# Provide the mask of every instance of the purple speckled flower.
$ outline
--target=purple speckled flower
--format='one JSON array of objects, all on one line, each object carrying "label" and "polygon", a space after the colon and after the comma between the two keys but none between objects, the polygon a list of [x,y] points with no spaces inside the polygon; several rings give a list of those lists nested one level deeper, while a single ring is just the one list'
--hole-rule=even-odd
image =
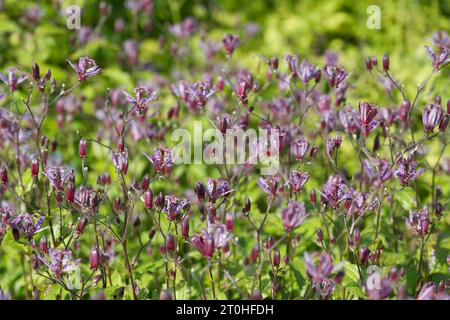
[{"label": "purple speckled flower", "polygon": [[397,168],[398,169],[394,170],[394,173],[400,181],[401,186],[406,186],[408,185],[410,181],[414,180],[421,175],[424,171],[424,169],[421,169],[417,170],[417,168],[418,162],[405,159],[399,159],[397,162]]},{"label": "purple speckled flower", "polygon": [[79,81],[83,81],[87,78],[92,77],[100,73],[102,70],[96,63],[94,60],[88,57],[80,57],[78,63],[79,64],[75,64],[71,62],[71,61],[67,59],[67,61],[77,74],[78,78]]},{"label": "purple speckled flower", "polygon": [[297,202],[293,200],[289,200],[288,206],[281,210],[281,215],[283,222],[284,228],[286,232],[290,232],[302,224],[309,215],[306,211],[305,204]]},{"label": "purple speckled flower", "polygon": [[78,259],[74,261],[72,258],[72,252],[69,250],[50,248],[48,257],[41,257],[41,261],[46,265],[55,276],[56,278],[60,279],[62,276],[75,269],[77,264],[82,260]]},{"label": "purple speckled flower", "polygon": [[28,239],[26,240],[31,240],[36,233],[39,232],[41,226],[45,218],[44,217],[40,217],[36,219],[31,216],[29,213],[24,213],[12,218],[9,220],[10,227],[14,230],[12,231],[16,230],[22,233]]}]

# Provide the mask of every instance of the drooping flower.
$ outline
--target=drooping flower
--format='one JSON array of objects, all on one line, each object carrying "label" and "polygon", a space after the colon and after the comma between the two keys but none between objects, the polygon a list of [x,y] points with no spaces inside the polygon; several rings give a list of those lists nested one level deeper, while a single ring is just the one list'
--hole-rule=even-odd
[{"label": "drooping flower", "polygon": [[425,132],[429,133],[431,132],[438,126],[442,116],[443,112],[439,104],[435,103],[425,106],[425,107],[422,113],[422,120]]},{"label": "drooping flower", "polygon": [[7,74],[7,75],[0,73],[0,80],[6,84],[10,90],[10,91],[14,91],[16,90],[18,85],[25,81],[27,77],[26,74],[21,74],[23,75],[17,76],[16,74],[18,70],[17,68],[9,68]]},{"label": "drooping flower", "polygon": [[150,156],[145,153],[144,154],[147,158],[152,164],[158,174],[164,174],[169,175],[171,172],[173,168],[173,150],[169,148],[159,147],[153,149],[153,154]]},{"label": "drooping flower", "polygon": [[376,114],[377,116],[378,111],[375,105],[365,102],[360,102],[359,105],[360,118],[360,122],[364,136],[367,137],[370,132],[376,127],[378,123],[379,122],[375,120]]},{"label": "drooping flower", "polygon": [[306,211],[305,204],[297,202],[291,199],[290,199],[287,207],[281,210],[281,215],[283,222],[284,227],[286,232],[289,232],[301,225],[308,216],[309,215]]},{"label": "drooping flower", "polygon": [[336,66],[332,66],[328,65],[330,66],[326,66],[324,70],[326,75],[328,76],[328,79],[330,87],[338,88],[342,82],[343,83],[347,78],[347,77],[351,75],[351,73],[346,73],[344,69],[342,67]]},{"label": "drooping flower", "polygon": [[406,186],[408,185],[410,181],[414,180],[421,175],[424,171],[424,169],[421,169],[417,170],[417,168],[418,162],[405,159],[399,159],[397,162],[397,168],[398,169],[394,170],[394,173],[400,181],[401,186]]},{"label": "drooping flower", "polygon": [[429,210],[427,206],[425,206],[422,210],[412,211],[410,211],[409,216],[410,217],[403,217],[404,220],[408,227],[412,232],[415,235],[423,237],[424,236],[428,234],[429,230],[430,221],[429,216]]},{"label": "drooping flower", "polygon": [[86,79],[87,78],[92,77],[96,75],[102,71],[102,69],[98,66],[94,60],[88,57],[80,57],[77,64],[72,63],[71,61],[67,59],[67,61],[77,74],[78,78],[80,82]]},{"label": "drooping flower", "polygon": [[24,213],[12,218],[9,221],[10,226],[13,230],[13,234],[18,235],[23,234],[27,240],[31,240],[36,233],[39,232],[41,226],[45,218],[44,217],[40,217],[36,219],[28,213]]}]

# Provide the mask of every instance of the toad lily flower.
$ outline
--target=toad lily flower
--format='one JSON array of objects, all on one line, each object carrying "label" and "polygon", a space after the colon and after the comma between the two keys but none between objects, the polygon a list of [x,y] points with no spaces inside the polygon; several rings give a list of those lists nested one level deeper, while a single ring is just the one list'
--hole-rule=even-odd
[{"label": "toad lily flower", "polygon": [[102,70],[96,63],[93,59],[86,57],[80,57],[78,63],[79,64],[75,64],[71,62],[71,61],[67,59],[67,61],[77,74],[78,75],[78,79],[80,82],[86,79],[87,78],[92,77],[96,75],[102,71]]},{"label": "toad lily flower", "polygon": [[23,74],[17,77],[16,73],[18,72],[17,68],[9,68],[8,71],[7,75],[0,73],[0,80],[5,83],[9,87],[10,91],[14,91],[16,90],[18,85],[25,81],[27,77],[25,74]]},{"label": "toad lily flower", "polygon": [[422,113],[422,120],[425,132],[429,133],[433,131],[439,123],[441,119],[443,112],[441,108],[438,104],[434,103],[430,104],[425,107]]},{"label": "toad lily flower", "polygon": [[398,169],[394,170],[394,174],[398,177],[402,186],[406,186],[408,185],[410,181],[414,180],[421,175],[424,171],[424,169],[421,169],[417,170],[417,165],[419,164],[415,161],[412,161],[412,162],[405,159],[401,159],[397,161],[397,165]]},{"label": "toad lily flower", "polygon": [[378,112],[377,108],[372,104],[365,102],[360,102],[359,105],[360,119],[360,123],[362,127],[364,136],[367,137],[370,132],[376,127],[378,123],[379,122],[375,120],[375,118]]},{"label": "toad lily flower", "polygon": [[281,214],[283,222],[284,227],[286,232],[289,232],[301,225],[305,220],[308,216],[304,202],[300,203],[293,200],[289,200],[288,206],[281,210]]}]

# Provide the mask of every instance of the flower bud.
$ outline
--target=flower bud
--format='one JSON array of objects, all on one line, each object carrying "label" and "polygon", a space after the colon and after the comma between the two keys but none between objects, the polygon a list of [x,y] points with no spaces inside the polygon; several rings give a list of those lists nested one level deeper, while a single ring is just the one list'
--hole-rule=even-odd
[{"label": "flower bud", "polygon": [[175,249],[175,241],[174,236],[170,233],[168,233],[166,237],[166,247],[169,252],[173,252]]},{"label": "flower bud", "polygon": [[408,119],[411,105],[410,102],[407,100],[403,100],[400,106],[399,111],[399,115],[400,119],[404,124]]},{"label": "flower bud", "polygon": [[227,213],[226,218],[225,225],[226,223],[226,228],[228,232],[232,231],[232,230],[234,226],[234,218],[232,213]]},{"label": "flower bud", "polygon": [[316,203],[316,193],[314,189],[311,189],[309,196],[310,203],[313,205]]},{"label": "flower bud", "polygon": [[31,171],[32,177],[37,177],[39,172],[39,163],[37,159],[33,159],[31,163]]},{"label": "flower bud", "polygon": [[274,56],[271,60],[271,65],[272,69],[277,70],[279,66],[279,60],[277,56]]},{"label": "flower bud", "polygon": [[445,131],[448,125],[449,121],[449,119],[450,115],[446,114],[448,115],[443,116],[440,121],[439,126],[439,130],[443,132]]},{"label": "flower bud", "polygon": [[267,249],[272,249],[275,245],[275,240],[270,234],[267,241]]},{"label": "flower bud", "polygon": [[321,244],[324,239],[324,235],[322,229],[320,228],[318,228],[316,232],[316,240],[318,244]]},{"label": "flower bud", "polygon": [[189,223],[187,219],[186,219],[182,221],[181,226],[181,233],[183,238],[188,238],[189,236]]},{"label": "flower bud", "polygon": [[365,264],[368,260],[368,256],[369,258],[370,250],[366,247],[362,247],[359,254],[359,259],[362,264]]},{"label": "flower bud", "polygon": [[117,211],[120,209],[120,200],[117,196],[114,200],[113,207],[114,210]]},{"label": "flower bud", "polygon": [[149,179],[148,175],[145,175],[142,180],[141,183],[141,190],[144,191],[148,189],[150,183],[150,179]]},{"label": "flower bud", "polygon": [[50,69],[48,69],[46,73],[45,72],[44,77],[45,81],[49,81],[51,78],[51,76],[52,74]]},{"label": "flower bud", "polygon": [[259,255],[259,250],[260,252],[258,244],[256,244],[252,247],[251,251],[250,256],[251,261],[254,263],[255,263]]},{"label": "flower bud", "polygon": [[90,259],[90,266],[93,271],[97,271],[98,267],[100,263],[100,254],[98,249],[96,248],[92,248],[90,252],[89,261]]},{"label": "flower bud", "polygon": [[248,214],[251,209],[251,202],[249,198],[247,198],[245,202],[244,207],[242,210],[242,211],[244,214]]},{"label": "flower bud", "polygon": [[8,182],[8,176],[7,169],[3,167],[0,167],[0,182],[3,184],[7,184]]},{"label": "flower bud", "polygon": [[38,81],[40,78],[40,69],[38,64],[36,63],[35,62],[32,66],[32,75],[34,80]]},{"label": "flower bud", "polygon": [[152,209],[153,207],[153,194],[151,190],[150,189],[144,192],[144,203],[146,208],[148,209]]},{"label": "flower bud", "polygon": [[214,250],[214,239],[212,237],[208,237],[205,242],[204,252],[204,256],[207,257],[212,257]]},{"label": "flower bud", "polygon": [[378,63],[378,62],[377,58],[373,56],[372,58],[371,56],[371,63],[372,67],[377,67]]},{"label": "flower bud", "polygon": [[70,182],[67,188],[66,193],[66,200],[70,202],[74,202],[75,194],[75,188],[73,182]]},{"label": "flower bud", "polygon": [[222,91],[224,87],[224,81],[223,77],[219,77],[217,80],[216,88],[220,91]]},{"label": "flower bud", "polygon": [[280,251],[277,249],[276,248],[273,254],[273,264],[276,268],[277,267],[280,265],[280,260],[281,258]]},{"label": "flower bud", "polygon": [[78,221],[76,229],[77,234],[79,235],[83,233],[87,225],[88,221],[89,220],[85,217],[83,217],[78,220]]},{"label": "flower bud", "polygon": [[85,138],[82,138],[79,143],[79,154],[80,158],[86,158],[87,156],[87,142]]},{"label": "flower bud", "polygon": [[439,104],[437,105],[441,105],[441,100],[442,102],[441,97],[442,96],[437,95],[436,97],[435,95],[434,103]]},{"label": "flower bud", "polygon": [[48,242],[46,238],[44,237],[43,236],[40,240],[40,249],[42,253],[47,254],[48,254]]},{"label": "flower bud", "polygon": [[383,66],[383,70],[386,71],[390,70],[389,69],[390,63],[389,57],[386,53],[383,57],[382,62]]},{"label": "flower bud", "polygon": [[157,228],[153,227],[149,230],[148,237],[149,235],[149,240],[152,240],[154,237],[156,233],[156,229]]},{"label": "flower bud", "polygon": [[342,281],[345,274],[345,271],[343,270],[339,270],[341,271],[338,271],[334,279],[334,281],[338,284],[340,284]]},{"label": "flower bud", "polygon": [[365,62],[366,68],[369,72],[370,71],[372,70],[372,65],[371,58],[369,57],[367,57]]},{"label": "flower bud", "polygon": [[161,209],[164,207],[165,201],[165,197],[161,191],[158,196],[156,198],[154,203],[155,205],[156,206]]},{"label": "flower bud", "polygon": [[133,224],[134,227],[137,228],[141,225],[141,220],[139,216],[136,216]]},{"label": "flower bud", "polygon": [[310,151],[310,160],[313,160],[315,156],[316,155],[318,150],[317,146],[313,146]]},{"label": "flower bud", "polygon": [[398,276],[397,268],[395,266],[391,268],[389,277],[392,282],[397,282]]}]

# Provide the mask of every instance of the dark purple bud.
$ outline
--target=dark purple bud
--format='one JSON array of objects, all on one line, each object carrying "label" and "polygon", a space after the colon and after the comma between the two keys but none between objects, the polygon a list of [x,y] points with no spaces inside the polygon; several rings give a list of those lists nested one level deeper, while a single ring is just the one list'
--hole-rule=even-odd
[{"label": "dark purple bud", "polygon": [[281,258],[280,251],[277,249],[276,248],[273,254],[273,264],[276,268],[277,267],[280,265],[280,260]]},{"label": "dark purple bud", "polygon": [[343,270],[339,270],[341,271],[337,272],[336,277],[335,275],[334,281],[338,284],[340,284],[342,281],[344,277],[345,273],[345,271]]},{"label": "dark purple bud", "polygon": [[175,241],[174,236],[170,233],[168,233],[166,237],[166,245],[167,251],[172,252],[175,250]]},{"label": "dark purple bud", "polygon": [[275,245],[275,239],[271,236],[269,236],[267,242],[267,249],[272,249]]},{"label": "dark purple bud", "polygon": [[40,78],[40,69],[38,64],[36,63],[35,62],[32,66],[32,75],[34,80],[38,81]]},{"label": "dark purple bud", "polygon": [[113,207],[114,210],[117,211],[120,209],[120,200],[117,196],[114,200]]},{"label": "dark purple bud", "polygon": [[373,70],[372,69],[372,62],[370,57],[367,57],[365,61],[366,69],[369,71]]},{"label": "dark purple bud", "polygon": [[390,63],[389,56],[386,54],[385,54],[382,59],[383,69],[384,71],[388,71],[389,69]]},{"label": "dark purple bud", "polygon": [[448,125],[449,121],[450,115],[446,114],[448,115],[443,116],[440,121],[439,126],[439,130],[443,132],[445,131]]},{"label": "dark purple bud", "polygon": [[164,207],[165,201],[165,197],[161,191],[160,194],[156,197],[155,202],[155,206],[161,209]]},{"label": "dark purple bud", "polygon": [[181,228],[181,233],[183,238],[188,238],[189,236],[189,223],[187,219],[186,219],[182,221]]},{"label": "dark purple bud", "polygon": [[316,232],[316,240],[318,244],[321,244],[324,239],[324,235],[322,229],[320,228],[318,228]]},{"label": "dark purple bud", "polygon": [[85,138],[82,138],[79,143],[79,154],[80,158],[86,158],[87,156],[87,142]]},{"label": "dark purple bud", "polygon": [[219,129],[222,134],[225,134],[227,130],[228,126],[228,121],[226,117],[222,117],[219,122]]},{"label": "dark purple bud", "polygon": [[138,215],[137,217],[136,215],[136,217],[133,224],[134,227],[137,228],[141,225],[141,220]]},{"label": "dark purple bud", "polygon": [[366,247],[362,247],[359,253],[359,259],[362,264],[365,264],[368,260],[368,256],[369,258],[370,250]]},{"label": "dark purple bud", "polygon": [[400,275],[402,278],[406,277],[406,271],[402,266],[400,270]]},{"label": "dark purple bud", "polygon": [[33,159],[31,163],[31,171],[32,177],[37,177],[39,172],[39,163],[37,159]]},{"label": "dark purple bud", "polygon": [[279,61],[277,56],[274,56],[271,60],[271,65],[272,69],[277,70],[279,66]]},{"label": "dark purple bud", "polygon": [[251,209],[251,202],[249,198],[247,198],[245,202],[244,207],[242,210],[242,211],[244,214],[248,214]]},{"label": "dark purple bud", "polygon": [[44,77],[45,81],[49,81],[51,79],[51,75],[52,75],[50,68],[44,75]]},{"label": "dark purple bud", "polygon": [[41,136],[40,143],[42,144],[40,145],[44,147],[48,146],[49,141],[47,137],[45,136]]},{"label": "dark purple bud", "polygon": [[149,240],[152,240],[154,237],[156,233],[156,229],[157,228],[153,227],[149,230],[148,237],[149,235]]},{"label": "dark purple bud", "polygon": [[97,271],[98,267],[100,263],[100,254],[98,249],[96,248],[92,248],[90,252],[90,257],[89,255],[90,262],[90,266],[93,271]]},{"label": "dark purple bud", "polygon": [[77,234],[79,235],[83,233],[87,225],[88,221],[89,220],[85,217],[83,217],[78,220],[78,221],[76,229]]},{"label": "dark purple bud", "polygon": [[144,192],[144,203],[146,208],[148,209],[152,209],[153,207],[153,194],[151,190],[146,190],[148,191]]}]

